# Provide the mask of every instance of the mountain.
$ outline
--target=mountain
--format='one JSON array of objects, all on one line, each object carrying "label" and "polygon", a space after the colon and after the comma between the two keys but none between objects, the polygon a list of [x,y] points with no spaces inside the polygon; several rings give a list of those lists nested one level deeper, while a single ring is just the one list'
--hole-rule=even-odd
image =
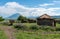
[{"label": "mountain", "polygon": [[20,15],[21,14],[17,13],[15,14],[14,14],[8,17],[8,19],[17,19]]},{"label": "mountain", "polygon": [[30,16],[28,17],[26,18],[35,19],[39,16]]},{"label": "mountain", "polygon": [[[17,13],[15,14],[14,14],[6,18],[7,19],[17,19],[20,15],[21,14]],[[40,16],[30,16],[26,18],[36,19],[36,18]],[[58,16],[50,16],[53,18],[58,18],[56,19],[60,18],[59,14]]]},{"label": "mountain", "polygon": [[[12,15],[8,17],[6,18],[8,19],[17,19],[20,15],[21,14],[17,13]],[[26,18],[30,18],[33,19],[31,18],[35,19],[38,17],[35,16],[30,16]]]},{"label": "mountain", "polygon": [[[60,19],[60,16],[58,15],[56,16],[51,16],[51,18],[53,18]],[[27,18],[35,18],[35,19],[40,16],[31,16]]]},{"label": "mountain", "polygon": [[[58,16],[51,16],[51,18],[53,18],[60,19],[60,18],[59,14]],[[27,18],[31,18],[35,19],[40,16],[34,16],[36,17],[32,16],[31,16]]]},{"label": "mountain", "polygon": [[50,16],[53,18],[60,18],[60,16]]}]

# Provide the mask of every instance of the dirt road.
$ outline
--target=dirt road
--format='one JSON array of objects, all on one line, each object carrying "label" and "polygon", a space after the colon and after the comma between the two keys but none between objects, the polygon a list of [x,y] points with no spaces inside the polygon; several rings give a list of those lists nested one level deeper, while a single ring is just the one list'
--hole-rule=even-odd
[{"label": "dirt road", "polygon": [[14,38],[13,32],[16,30],[14,29],[10,26],[0,26],[1,29],[4,30],[5,34],[7,35],[8,39],[15,39],[15,36]]}]

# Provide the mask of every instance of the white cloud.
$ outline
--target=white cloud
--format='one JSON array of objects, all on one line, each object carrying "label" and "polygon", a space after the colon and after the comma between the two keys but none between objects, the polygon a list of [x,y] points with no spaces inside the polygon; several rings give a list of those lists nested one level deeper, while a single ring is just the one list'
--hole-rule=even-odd
[{"label": "white cloud", "polygon": [[21,9],[20,10],[24,9],[24,6],[20,5],[19,3],[13,2],[9,2],[7,3],[3,6],[0,6],[0,13],[2,14],[6,14],[4,15],[9,16],[15,13],[17,13],[17,9]]},{"label": "white cloud", "polygon": [[45,4],[41,4],[38,6],[42,6],[42,7],[54,5],[54,3],[43,3]]},{"label": "white cloud", "polygon": [[60,8],[50,8],[47,10],[52,11],[60,10]]},{"label": "white cloud", "polygon": [[[4,6],[0,6],[0,12],[1,14],[5,14],[4,17],[10,16],[11,15],[15,13],[19,13],[24,16],[39,16],[43,14],[56,15],[60,15],[60,14],[58,14],[54,11],[59,10],[60,10],[60,8],[46,8],[48,9],[44,8],[38,8],[40,7],[36,8],[29,8],[22,5],[16,2],[10,2],[6,3]],[[48,6],[48,4],[44,4],[47,6]],[[54,4],[49,4],[52,5]]]},{"label": "white cloud", "polygon": [[25,7],[16,2],[9,2],[5,4],[6,7],[17,8],[17,7],[20,8],[18,7],[24,8],[25,8]]},{"label": "white cloud", "polygon": [[52,1],[55,3],[60,3],[60,1],[56,0],[58,1]]}]

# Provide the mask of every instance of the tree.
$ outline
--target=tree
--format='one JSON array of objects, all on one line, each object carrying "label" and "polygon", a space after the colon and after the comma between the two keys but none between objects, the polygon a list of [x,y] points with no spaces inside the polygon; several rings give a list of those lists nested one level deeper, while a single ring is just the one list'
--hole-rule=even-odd
[{"label": "tree", "polygon": [[25,18],[23,16],[19,16],[17,20],[23,20]]},{"label": "tree", "polygon": [[27,18],[21,15],[22,16],[19,16],[17,20],[21,21],[22,22],[27,22]]},{"label": "tree", "polygon": [[1,16],[0,19],[0,21],[3,21],[4,20]]}]

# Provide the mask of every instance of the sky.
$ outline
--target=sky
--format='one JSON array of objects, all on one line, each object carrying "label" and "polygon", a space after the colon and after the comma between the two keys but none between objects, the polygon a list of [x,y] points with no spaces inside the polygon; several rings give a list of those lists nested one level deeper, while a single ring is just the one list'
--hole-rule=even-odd
[{"label": "sky", "polygon": [[4,17],[8,17],[16,13],[18,13],[22,15],[27,17],[32,16],[41,16],[43,14],[47,14],[51,16],[53,16],[60,15],[60,0],[0,0],[0,16]]}]

